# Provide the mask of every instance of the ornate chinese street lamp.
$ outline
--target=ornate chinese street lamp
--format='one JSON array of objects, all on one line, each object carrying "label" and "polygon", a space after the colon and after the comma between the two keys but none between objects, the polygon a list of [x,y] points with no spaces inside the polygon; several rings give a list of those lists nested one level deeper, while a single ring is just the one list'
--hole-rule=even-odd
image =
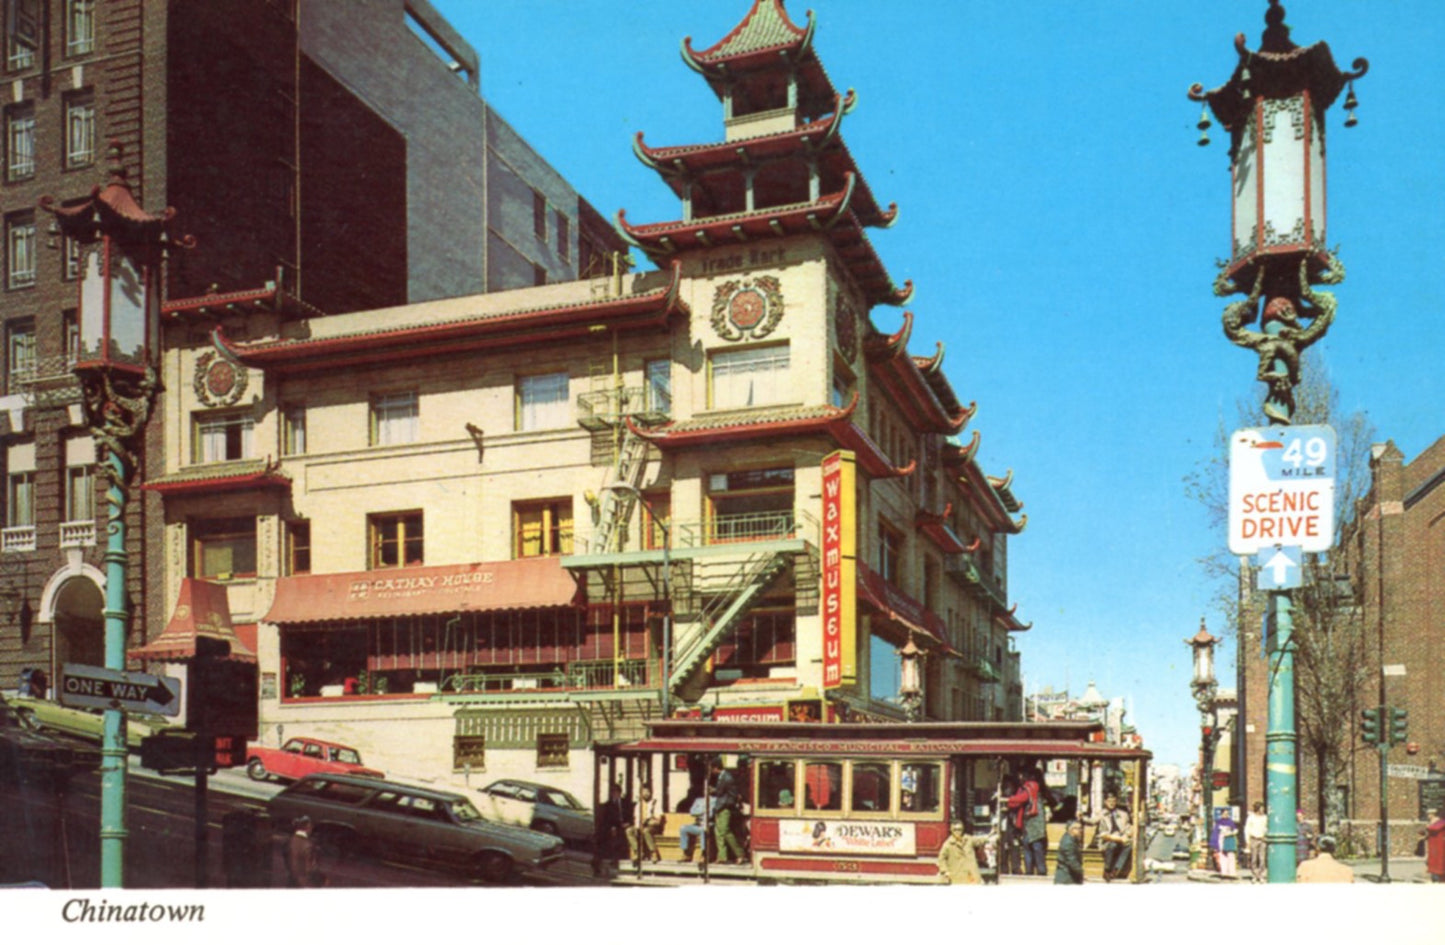
[{"label": "ornate chinese street lamp", "polygon": [[1200,713],[1201,723],[1201,749],[1200,778],[1202,803],[1201,819],[1206,845],[1212,832],[1213,784],[1213,761],[1215,749],[1220,737],[1216,705],[1217,683],[1214,667],[1214,649],[1218,642],[1217,638],[1208,633],[1202,618],[1200,628],[1194,637],[1183,641],[1192,648],[1193,664],[1191,690]]},{"label": "ornate chinese street lamp", "polygon": [[910,722],[921,721],[923,714],[922,651],[916,646],[911,634],[905,644],[898,652],[900,663],[900,682],[899,693],[906,720]]},{"label": "ornate chinese street lamp", "polygon": [[[80,383],[86,420],[99,448],[99,470],[107,482],[107,545],[105,553],[104,667],[124,672],[129,614],[126,585],[127,567],[125,507],[142,445],[142,433],[158,390],[160,273],[168,247],[193,245],[193,240],[172,241],[165,230],[175,212],[147,213],[136,203],[122,161],[121,147],[113,141],[108,153],[111,163],[109,182],[82,201],[60,204],[48,196],[40,198],[40,208],[53,214],[61,233],[81,245],[78,316],[80,340],[74,369]],[[121,709],[104,711],[101,772],[101,887],[123,886],[126,760],[125,715]]]},{"label": "ornate chinese street lamp", "polygon": [[[1303,48],[1292,43],[1279,0],[1270,0],[1259,51],[1248,50],[1243,33],[1235,36],[1238,64],[1227,83],[1207,92],[1197,83],[1189,91],[1189,98],[1206,104],[1198,127],[1208,129],[1210,110],[1229,134],[1232,181],[1232,249],[1214,284],[1215,295],[1245,294],[1245,298],[1224,308],[1223,332],[1233,343],[1250,349],[1258,358],[1257,377],[1268,389],[1263,408],[1267,425],[1290,425],[1302,351],[1323,337],[1335,316],[1336,304],[1333,294],[1313,291],[1311,285],[1341,283],[1345,269],[1325,243],[1325,112],[1348,85],[1346,127],[1356,125],[1353,81],[1367,73],[1367,60],[1356,58],[1349,73],[1338,70],[1324,41]],[[1269,610],[1278,643],[1271,660],[1266,741],[1269,867],[1270,882],[1294,882],[1297,786],[1291,598],[1288,591],[1270,591]],[[1207,131],[1198,143],[1208,144]]]}]

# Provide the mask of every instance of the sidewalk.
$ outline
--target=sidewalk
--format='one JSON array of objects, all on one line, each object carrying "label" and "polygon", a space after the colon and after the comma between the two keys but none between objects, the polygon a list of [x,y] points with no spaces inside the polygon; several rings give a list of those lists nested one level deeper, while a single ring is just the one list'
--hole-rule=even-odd
[{"label": "sidewalk", "polygon": [[[1428,883],[1429,879],[1422,856],[1392,856],[1389,860],[1389,882],[1394,883]],[[1356,883],[1376,883],[1380,882],[1381,862],[1378,858],[1370,859],[1353,859],[1345,861],[1355,873]],[[1236,877],[1227,877],[1213,871],[1193,869],[1188,872],[1188,880],[1194,882],[1251,885],[1247,869]]]}]

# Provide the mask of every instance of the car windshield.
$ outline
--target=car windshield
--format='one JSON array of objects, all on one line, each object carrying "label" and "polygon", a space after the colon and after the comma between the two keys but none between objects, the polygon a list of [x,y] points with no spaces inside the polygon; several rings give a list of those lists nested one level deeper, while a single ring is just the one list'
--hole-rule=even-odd
[{"label": "car windshield", "polygon": [[582,809],[582,805],[575,797],[564,791],[557,789],[544,789],[539,792],[539,801],[555,807],[577,810]]},{"label": "car windshield", "polygon": [[448,807],[457,823],[467,823],[482,820],[481,814],[473,804],[467,799],[458,799],[448,802]]}]

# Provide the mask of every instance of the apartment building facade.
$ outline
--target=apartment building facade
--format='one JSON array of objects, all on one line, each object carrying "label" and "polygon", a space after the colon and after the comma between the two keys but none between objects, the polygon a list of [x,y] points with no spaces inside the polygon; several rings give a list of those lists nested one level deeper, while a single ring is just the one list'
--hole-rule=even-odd
[{"label": "apartment building facade", "polygon": [[388,771],[425,777],[532,776],[591,795],[591,744],[638,734],[641,721],[668,713],[755,719],[904,719],[904,659],[920,661],[919,718],[1020,719],[1019,659],[1009,635],[1027,629],[1008,598],[1008,542],[1026,524],[1009,476],[988,476],[979,462],[981,436],[942,370],[943,354],[911,355],[912,313],[871,314],[906,301],[862,233],[893,215],[879,208],[838,135],[851,101],[834,93],[802,29],[772,0],[758,0],[737,30],[695,58],[705,76],[723,66],[743,79],[723,92],[727,141],[672,150],[635,146],[640,160],[685,173],[664,178],[683,200],[682,220],[620,228],[659,269],[317,318],[279,305],[229,309],[204,296],[167,303],[165,458],[145,487],[164,501],[165,596],[176,601],[188,580],[226,586],[232,621],[260,658],[262,741],[300,731],[345,740]]},{"label": "apartment building facade", "polygon": [[[170,256],[163,290],[171,298],[213,297],[216,306],[269,304],[312,315],[576,278],[622,245],[605,221],[479,96],[478,56],[424,0],[371,0],[345,4],[266,0],[210,4],[129,0],[15,0],[4,5],[4,153],[0,190],[5,246],[0,302],[4,339],[0,400],[4,517],[0,543],[0,686],[9,687],[24,667],[44,668],[52,679],[63,662],[99,663],[103,586],[96,524],[106,512],[72,374],[77,328],[79,247],[61,236],[36,205],[44,195],[63,205],[84,201],[115,164],[146,209],[176,208],[175,233],[195,236],[195,248]],[[170,604],[160,593],[160,502],[154,495],[136,491],[129,506],[131,641],[137,644],[163,626]],[[165,431],[155,422],[147,428],[140,480],[153,473]]]}]

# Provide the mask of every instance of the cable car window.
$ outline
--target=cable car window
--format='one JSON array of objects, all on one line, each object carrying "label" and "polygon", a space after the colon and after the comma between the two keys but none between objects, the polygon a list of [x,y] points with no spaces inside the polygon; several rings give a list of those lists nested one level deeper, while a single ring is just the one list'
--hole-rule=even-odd
[{"label": "cable car window", "polygon": [[805,765],[804,774],[804,809],[809,810],[842,810],[842,764],[837,762],[810,762]]},{"label": "cable car window", "polygon": [[892,765],[888,763],[861,763],[855,762],[852,767],[851,809],[855,812],[886,812],[891,808]]},{"label": "cable car window", "polygon": [[791,761],[763,761],[759,763],[758,796],[757,806],[761,808],[784,809],[792,809],[795,805],[795,778],[796,764]]},{"label": "cable car window", "polygon": [[942,793],[941,789],[942,779],[940,766],[936,764],[903,764],[901,771],[900,785],[901,791],[901,800],[900,804],[902,812],[920,812],[935,813],[940,810]]}]

